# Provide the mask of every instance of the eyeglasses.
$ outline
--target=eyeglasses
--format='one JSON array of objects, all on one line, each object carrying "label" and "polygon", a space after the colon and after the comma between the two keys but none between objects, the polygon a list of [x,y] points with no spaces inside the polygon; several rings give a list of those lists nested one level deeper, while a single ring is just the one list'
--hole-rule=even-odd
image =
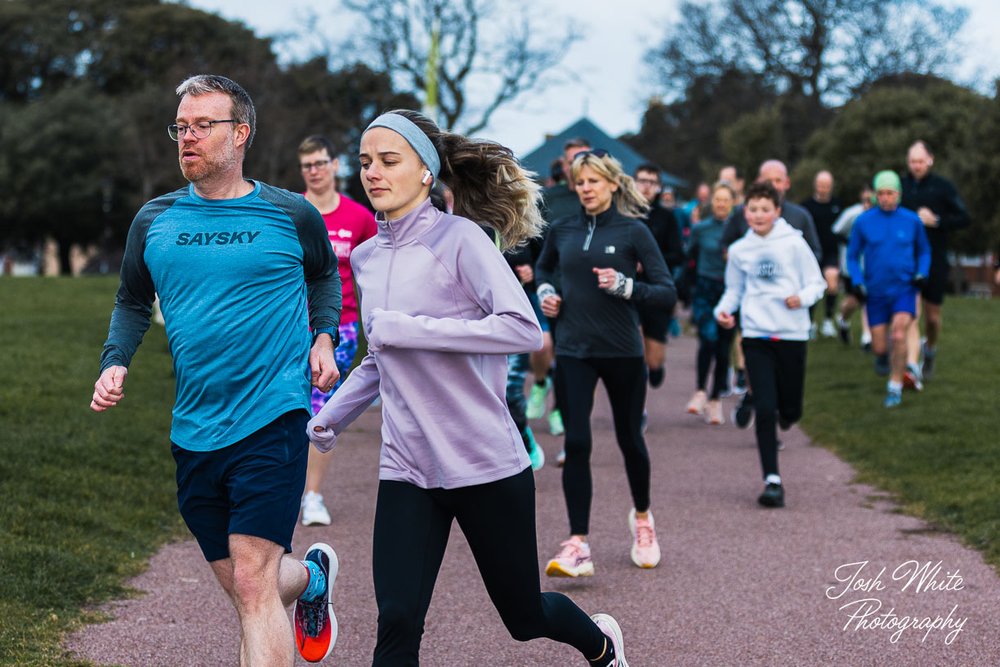
[{"label": "eyeglasses", "polygon": [[324,160],[319,160],[309,163],[300,163],[300,168],[303,172],[307,172],[311,171],[315,169],[319,170],[325,167],[333,161],[329,159],[322,159]]},{"label": "eyeglasses", "polygon": [[635,178],[635,183],[645,185],[657,186],[662,185],[658,179],[648,178]]},{"label": "eyeglasses", "polygon": [[575,155],[573,161],[584,158],[585,156],[592,155],[598,158],[610,157],[610,153],[604,149],[593,149],[580,152]]},{"label": "eyeglasses", "polygon": [[239,123],[234,119],[217,120],[200,121],[191,125],[184,125],[172,124],[167,127],[167,131],[170,138],[174,141],[179,141],[186,133],[190,132],[195,139],[204,139],[210,135],[214,124],[219,123]]}]

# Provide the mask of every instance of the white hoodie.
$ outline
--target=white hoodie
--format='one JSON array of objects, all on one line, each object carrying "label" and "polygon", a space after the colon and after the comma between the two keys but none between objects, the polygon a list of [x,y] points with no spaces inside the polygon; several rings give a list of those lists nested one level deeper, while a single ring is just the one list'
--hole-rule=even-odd
[{"label": "white hoodie", "polygon": [[[814,255],[800,232],[789,225],[783,218],[779,218],[767,235],[761,236],[750,230],[738,241],[729,247],[725,278],[725,292],[714,310],[714,314],[740,312],[742,333],[745,338],[767,338],[804,341],[809,339],[810,320],[808,308],[824,295],[826,284]],[[798,309],[790,309],[785,303],[785,298],[797,294],[802,302]]]}]

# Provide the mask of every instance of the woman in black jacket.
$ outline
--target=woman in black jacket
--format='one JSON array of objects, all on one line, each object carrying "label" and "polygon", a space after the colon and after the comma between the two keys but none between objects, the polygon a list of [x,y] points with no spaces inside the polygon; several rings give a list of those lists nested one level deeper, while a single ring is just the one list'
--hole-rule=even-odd
[{"label": "woman in black jacket", "polygon": [[[593,565],[587,540],[592,491],[589,460],[592,447],[590,420],[597,381],[603,381],[610,400],[618,445],[621,449],[634,505],[628,519],[633,538],[631,553],[633,563],[642,568],[656,567],[661,557],[650,506],[650,466],[641,426],[646,388],[643,347],[635,303],[642,303],[669,310],[676,300],[676,292],[665,262],[648,227],[639,220],[649,207],[630,177],[624,173],[619,162],[604,151],[587,151],[576,156],[570,171],[582,206],[578,215],[556,221],[549,231],[535,273],[543,314],[556,319],[556,369],[563,391],[566,460],[563,470],[563,487],[568,509],[571,536],[545,568],[550,576],[592,576]],[[640,263],[645,275],[644,283],[634,280]]]}]

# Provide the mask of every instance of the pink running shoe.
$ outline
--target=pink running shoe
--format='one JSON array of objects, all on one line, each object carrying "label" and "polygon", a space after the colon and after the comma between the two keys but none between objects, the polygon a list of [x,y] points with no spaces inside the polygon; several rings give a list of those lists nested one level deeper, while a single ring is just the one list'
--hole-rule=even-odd
[{"label": "pink running shoe", "polygon": [[629,528],[633,538],[633,542],[631,550],[631,558],[635,565],[641,568],[653,568],[657,566],[661,558],[661,553],[655,532],[655,524],[652,512],[648,512],[646,519],[637,519],[636,511],[633,507],[628,516]]},{"label": "pink running shoe", "polygon": [[622,633],[619,625],[613,617],[607,614],[599,613],[590,617],[602,632],[607,636],[609,640],[614,646],[615,658],[614,662],[609,665],[609,667],[628,667],[624,652],[624,647]]},{"label": "pink running shoe", "polygon": [[578,537],[574,536],[560,544],[562,550],[547,564],[545,572],[547,576],[577,577],[584,576],[593,576],[594,570],[589,544]]}]

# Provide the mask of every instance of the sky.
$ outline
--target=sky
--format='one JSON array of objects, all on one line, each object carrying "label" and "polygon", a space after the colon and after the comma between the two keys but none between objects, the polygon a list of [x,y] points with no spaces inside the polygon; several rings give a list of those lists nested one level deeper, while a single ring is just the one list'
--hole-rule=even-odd
[{"label": "sky", "polygon": [[[651,90],[656,90],[650,70],[642,64],[647,50],[661,42],[665,25],[676,18],[681,0],[549,0],[548,5],[566,17],[571,17],[582,37],[572,47],[561,65],[566,83],[547,87],[543,92],[530,93],[498,111],[489,126],[478,134],[509,146],[518,154],[525,154],[541,144],[547,134],[557,134],[585,114],[612,136],[637,131]],[[321,0],[214,0],[186,0],[186,4],[244,22],[263,37],[296,30],[310,8],[333,20],[329,8],[335,3]],[[995,38],[1000,29],[1000,3],[995,0],[942,0],[942,4],[970,8],[970,17],[961,36],[967,58],[955,75],[961,81],[988,80],[1000,76],[1000,42]]]}]

